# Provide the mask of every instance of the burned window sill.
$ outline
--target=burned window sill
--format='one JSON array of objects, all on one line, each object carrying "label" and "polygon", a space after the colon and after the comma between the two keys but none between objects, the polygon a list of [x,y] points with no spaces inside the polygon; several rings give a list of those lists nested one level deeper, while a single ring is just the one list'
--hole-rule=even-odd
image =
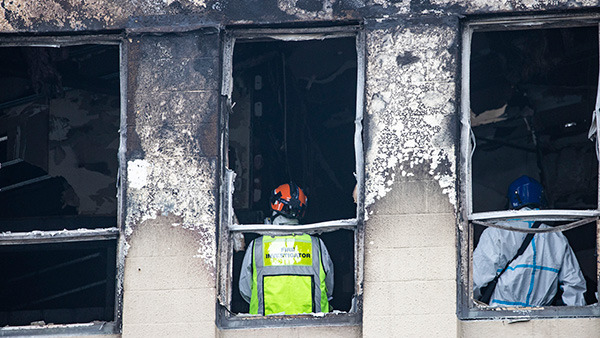
[{"label": "burned window sill", "polygon": [[217,325],[221,329],[243,329],[265,327],[288,327],[292,326],[296,327],[305,326],[353,326],[360,325],[362,321],[362,314],[357,312],[350,313],[341,311],[336,311],[329,313],[317,313],[297,315],[270,315],[266,316],[246,314],[228,315],[223,307],[219,307],[219,313]]},{"label": "burned window sill", "polygon": [[119,330],[114,322],[92,322],[90,323],[68,324],[54,324],[38,325],[20,326],[4,327],[0,328],[0,336],[3,337],[30,336],[55,335],[105,335],[118,334]]},{"label": "burned window sill", "polygon": [[479,306],[462,311],[459,309],[458,314],[459,320],[497,320],[501,319],[514,320],[526,320],[540,318],[577,318],[600,317],[600,306],[596,303],[584,306],[555,306],[533,307],[501,307]]}]

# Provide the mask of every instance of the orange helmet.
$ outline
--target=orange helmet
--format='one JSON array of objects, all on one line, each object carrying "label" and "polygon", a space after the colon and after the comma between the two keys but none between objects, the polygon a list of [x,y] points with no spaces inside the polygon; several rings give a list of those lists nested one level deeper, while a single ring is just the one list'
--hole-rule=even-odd
[{"label": "orange helmet", "polygon": [[291,183],[281,185],[272,191],[270,201],[272,210],[279,214],[289,218],[300,219],[303,217],[307,206],[307,198],[303,191],[296,184],[289,182]]}]

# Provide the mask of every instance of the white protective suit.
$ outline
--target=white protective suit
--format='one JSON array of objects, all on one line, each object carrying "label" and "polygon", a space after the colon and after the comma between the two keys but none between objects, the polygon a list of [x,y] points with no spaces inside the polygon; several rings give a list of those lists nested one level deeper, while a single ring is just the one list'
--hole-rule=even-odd
[{"label": "white protective suit", "polygon": [[[500,277],[490,300],[490,306],[543,306],[551,304],[560,284],[563,291],[562,300],[566,305],[575,306],[585,306],[584,293],[586,289],[586,284],[575,256],[565,236],[561,232],[537,233],[522,255],[515,259]],[[513,231],[499,229],[490,227],[483,231],[477,247],[474,251],[473,260],[474,299],[478,299],[481,293],[481,289],[494,279],[496,275],[504,268],[509,260],[513,258],[522,244],[527,234]],[[533,225],[534,221],[509,220],[498,224],[515,227],[527,228]],[[541,224],[539,228],[548,228],[546,224]]]},{"label": "white protective suit", "polygon": [[[252,250],[247,249],[243,260],[240,273],[239,288],[241,296],[246,302],[250,303],[251,298],[252,276]],[[321,258],[324,271],[326,275],[325,281],[328,292],[327,291],[328,300],[331,301],[333,297],[334,281],[334,267],[330,256],[325,245],[321,239],[319,239],[321,246]],[[299,224],[298,220],[279,215],[273,219],[273,224],[280,225],[297,225]],[[248,248],[252,248],[255,242],[251,242]]]}]

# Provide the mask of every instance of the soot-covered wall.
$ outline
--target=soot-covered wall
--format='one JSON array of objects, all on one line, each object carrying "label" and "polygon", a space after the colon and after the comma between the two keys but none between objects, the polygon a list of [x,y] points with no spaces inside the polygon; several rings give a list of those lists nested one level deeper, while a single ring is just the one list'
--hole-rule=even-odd
[{"label": "soot-covered wall", "polygon": [[[360,23],[366,34],[365,126],[364,135],[366,183],[365,303],[363,325],[365,335],[394,335],[404,329],[443,336],[455,333],[465,336],[481,334],[482,325],[497,333],[508,325],[476,322],[456,324],[456,273],[457,141],[457,104],[459,79],[460,21],[465,15],[563,11],[597,9],[597,0],[496,1],[444,0],[419,1],[349,0],[278,0],[274,2],[202,0],[81,1],[61,0],[37,1],[5,0],[0,7],[0,32],[5,33],[46,34],[122,32],[125,119],[121,121],[122,134],[121,179],[127,189],[119,202],[125,219],[127,258],[123,277],[123,335],[198,334],[215,335],[214,322],[215,310],[217,218],[220,166],[218,129],[220,125],[221,35],[233,25],[310,26]],[[524,333],[540,323],[525,323],[509,326],[510,332]],[[294,329],[272,332],[299,334]],[[351,332],[357,336],[364,332],[359,329]],[[405,257],[394,261],[388,257]]]}]

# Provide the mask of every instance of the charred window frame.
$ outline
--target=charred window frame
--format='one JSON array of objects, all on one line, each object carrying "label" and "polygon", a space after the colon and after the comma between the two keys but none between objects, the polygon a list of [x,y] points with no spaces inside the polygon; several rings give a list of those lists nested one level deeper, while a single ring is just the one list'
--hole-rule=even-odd
[{"label": "charred window frame", "polygon": [[[600,317],[600,309],[597,302],[588,302],[586,306],[505,307],[493,308],[473,299],[473,250],[483,228],[495,225],[497,221],[518,218],[526,220],[548,222],[556,230],[563,231],[587,228],[594,240],[590,244],[595,253],[588,269],[596,273],[591,278],[597,287],[599,267],[598,255],[599,241],[598,235],[600,210],[598,195],[598,131],[596,115],[600,104],[598,88],[598,51],[597,40],[600,15],[596,14],[555,15],[523,16],[508,18],[475,18],[464,20],[462,27],[461,126],[460,179],[460,210],[458,223],[459,251],[457,314],[460,319],[481,319],[504,318],[518,320],[533,318],[568,317]],[[588,140],[592,181],[590,202],[588,206],[569,205],[563,201],[552,203],[549,209],[509,211],[504,208],[490,208],[481,204],[481,187],[475,187],[477,170],[482,170],[482,165],[476,159],[478,148],[483,149],[492,142],[497,142],[493,147],[512,147],[517,150],[520,145],[510,144],[502,144],[503,140],[489,140],[477,133],[475,120],[482,111],[491,113],[496,108],[496,118],[509,116],[507,106],[501,107],[506,115],[501,115],[496,107],[487,107],[475,113],[474,91],[479,90],[472,81],[478,71],[472,68],[475,55],[474,35],[490,33],[499,34],[537,32],[556,29],[587,29],[594,31],[595,52],[590,52],[595,58],[592,65],[596,70],[592,82],[587,86],[591,96],[586,103],[589,108],[584,112],[587,114],[584,120],[587,124],[583,126],[586,140],[589,135],[596,140]],[[527,149],[530,145],[522,145],[518,151],[531,151],[534,157],[545,153],[537,145],[545,142],[543,132],[531,125],[533,121],[519,115],[529,130],[531,140],[539,150]],[[489,180],[508,181],[502,183],[506,191],[511,180],[490,176]],[[542,164],[537,163],[541,178],[553,176],[543,172]],[[562,125],[565,130],[577,124],[563,121]],[[595,289],[588,284],[588,292],[594,293]],[[496,123],[491,116],[488,123]],[[541,110],[534,107],[535,115]],[[548,180],[540,179],[545,184]],[[545,119],[550,120],[547,114]]]},{"label": "charred window frame", "polygon": [[[29,104],[37,106],[27,114],[15,113],[21,120],[15,123],[18,127],[17,138],[29,128],[29,136],[41,139],[28,145],[47,144],[34,155],[46,160],[32,161],[24,149],[27,145],[15,146],[15,136],[10,132],[0,135],[0,191],[3,201],[11,200],[16,190],[27,189],[28,193],[20,193],[25,201],[28,196],[45,196],[34,199],[38,210],[16,214],[3,207],[0,216],[0,252],[5,262],[2,289],[17,293],[14,283],[25,285],[43,285],[29,292],[28,298],[9,306],[3,299],[1,336],[115,334],[121,332],[122,316],[122,291],[125,244],[123,235],[123,189],[120,178],[124,171],[126,110],[125,97],[126,87],[123,37],[120,33],[70,36],[0,36],[0,50],[4,59],[16,60],[14,64],[3,64],[2,67],[14,67],[3,72],[5,83],[15,79],[14,87],[23,86],[25,90],[3,95],[0,117],[6,119],[10,109],[17,110]],[[56,169],[57,157],[50,159],[49,144],[58,149],[65,138],[74,145],[91,144],[101,154],[88,156],[88,161],[79,161],[79,168],[106,177],[105,181],[95,177],[107,185],[104,191],[95,195],[77,195],[81,190],[70,180],[84,177],[75,169],[69,174]],[[81,116],[79,110],[67,108],[52,109],[55,100],[74,105],[84,101],[91,122],[84,124],[85,117],[73,123],[61,135],[51,134],[49,127]],[[51,68],[56,74],[30,75],[33,82],[37,81],[38,89],[22,85],[24,72],[18,73],[22,62],[40,73]],[[62,195],[60,211],[45,207],[41,199],[54,200],[58,191]],[[102,211],[87,211],[83,199],[95,201]],[[101,141],[85,133],[95,128],[105,128],[93,135],[105,135]],[[13,269],[16,259],[32,265]],[[51,185],[43,188],[51,193],[37,193],[40,184]],[[46,109],[43,120],[30,119]],[[93,161],[101,157],[110,159],[106,164]],[[71,141],[77,134],[88,140]],[[88,67],[80,74],[76,64]],[[17,53],[27,60],[5,55]],[[109,56],[106,64],[96,60]],[[6,269],[14,272],[7,276]]]},{"label": "charred window frame", "polygon": [[[224,35],[221,119],[221,191],[219,237],[219,263],[217,323],[220,328],[234,328],[319,325],[358,325],[362,320],[363,243],[364,239],[363,222],[364,198],[364,168],[362,134],[364,91],[365,52],[364,33],[359,25],[316,28],[260,29],[231,29]],[[345,72],[352,72],[353,83],[351,89],[354,102],[348,102],[352,107],[352,114],[349,121],[351,150],[350,156],[353,160],[349,174],[354,176],[346,196],[332,196],[332,198],[345,198],[352,199],[352,189],[356,188],[356,200],[353,206],[353,216],[340,219],[319,219],[297,226],[273,225],[262,224],[261,216],[269,216],[258,212],[259,217],[252,213],[251,221],[245,221],[234,210],[235,179],[239,172],[234,172],[229,146],[231,141],[231,121],[236,102],[232,98],[234,90],[234,50],[238,45],[263,43],[278,44],[283,47],[300,44],[336,43],[337,42],[351,43],[354,65],[349,69],[343,65],[330,75],[323,83]],[[262,235],[290,234],[292,233],[320,234],[324,236],[341,234],[345,238],[349,238],[350,264],[351,295],[347,309],[326,314],[315,315],[311,314],[279,316],[274,315],[262,316],[233,311],[232,300],[238,292],[234,276],[238,272],[241,254],[234,259],[234,240],[245,234],[253,238]],[[252,115],[261,115],[264,104],[253,105]],[[252,86],[262,87],[262,79],[256,77]],[[263,195],[267,195],[274,187],[262,187]],[[285,57],[280,61],[285,79]],[[307,213],[311,211],[311,191],[308,191],[309,205]],[[335,282],[334,299],[336,288],[343,288]],[[305,189],[302,182],[295,182]],[[315,61],[306,59],[307,64]],[[247,237],[245,245],[250,244]],[[278,47],[272,47],[279,53]],[[336,281],[338,277],[336,268]]]}]

